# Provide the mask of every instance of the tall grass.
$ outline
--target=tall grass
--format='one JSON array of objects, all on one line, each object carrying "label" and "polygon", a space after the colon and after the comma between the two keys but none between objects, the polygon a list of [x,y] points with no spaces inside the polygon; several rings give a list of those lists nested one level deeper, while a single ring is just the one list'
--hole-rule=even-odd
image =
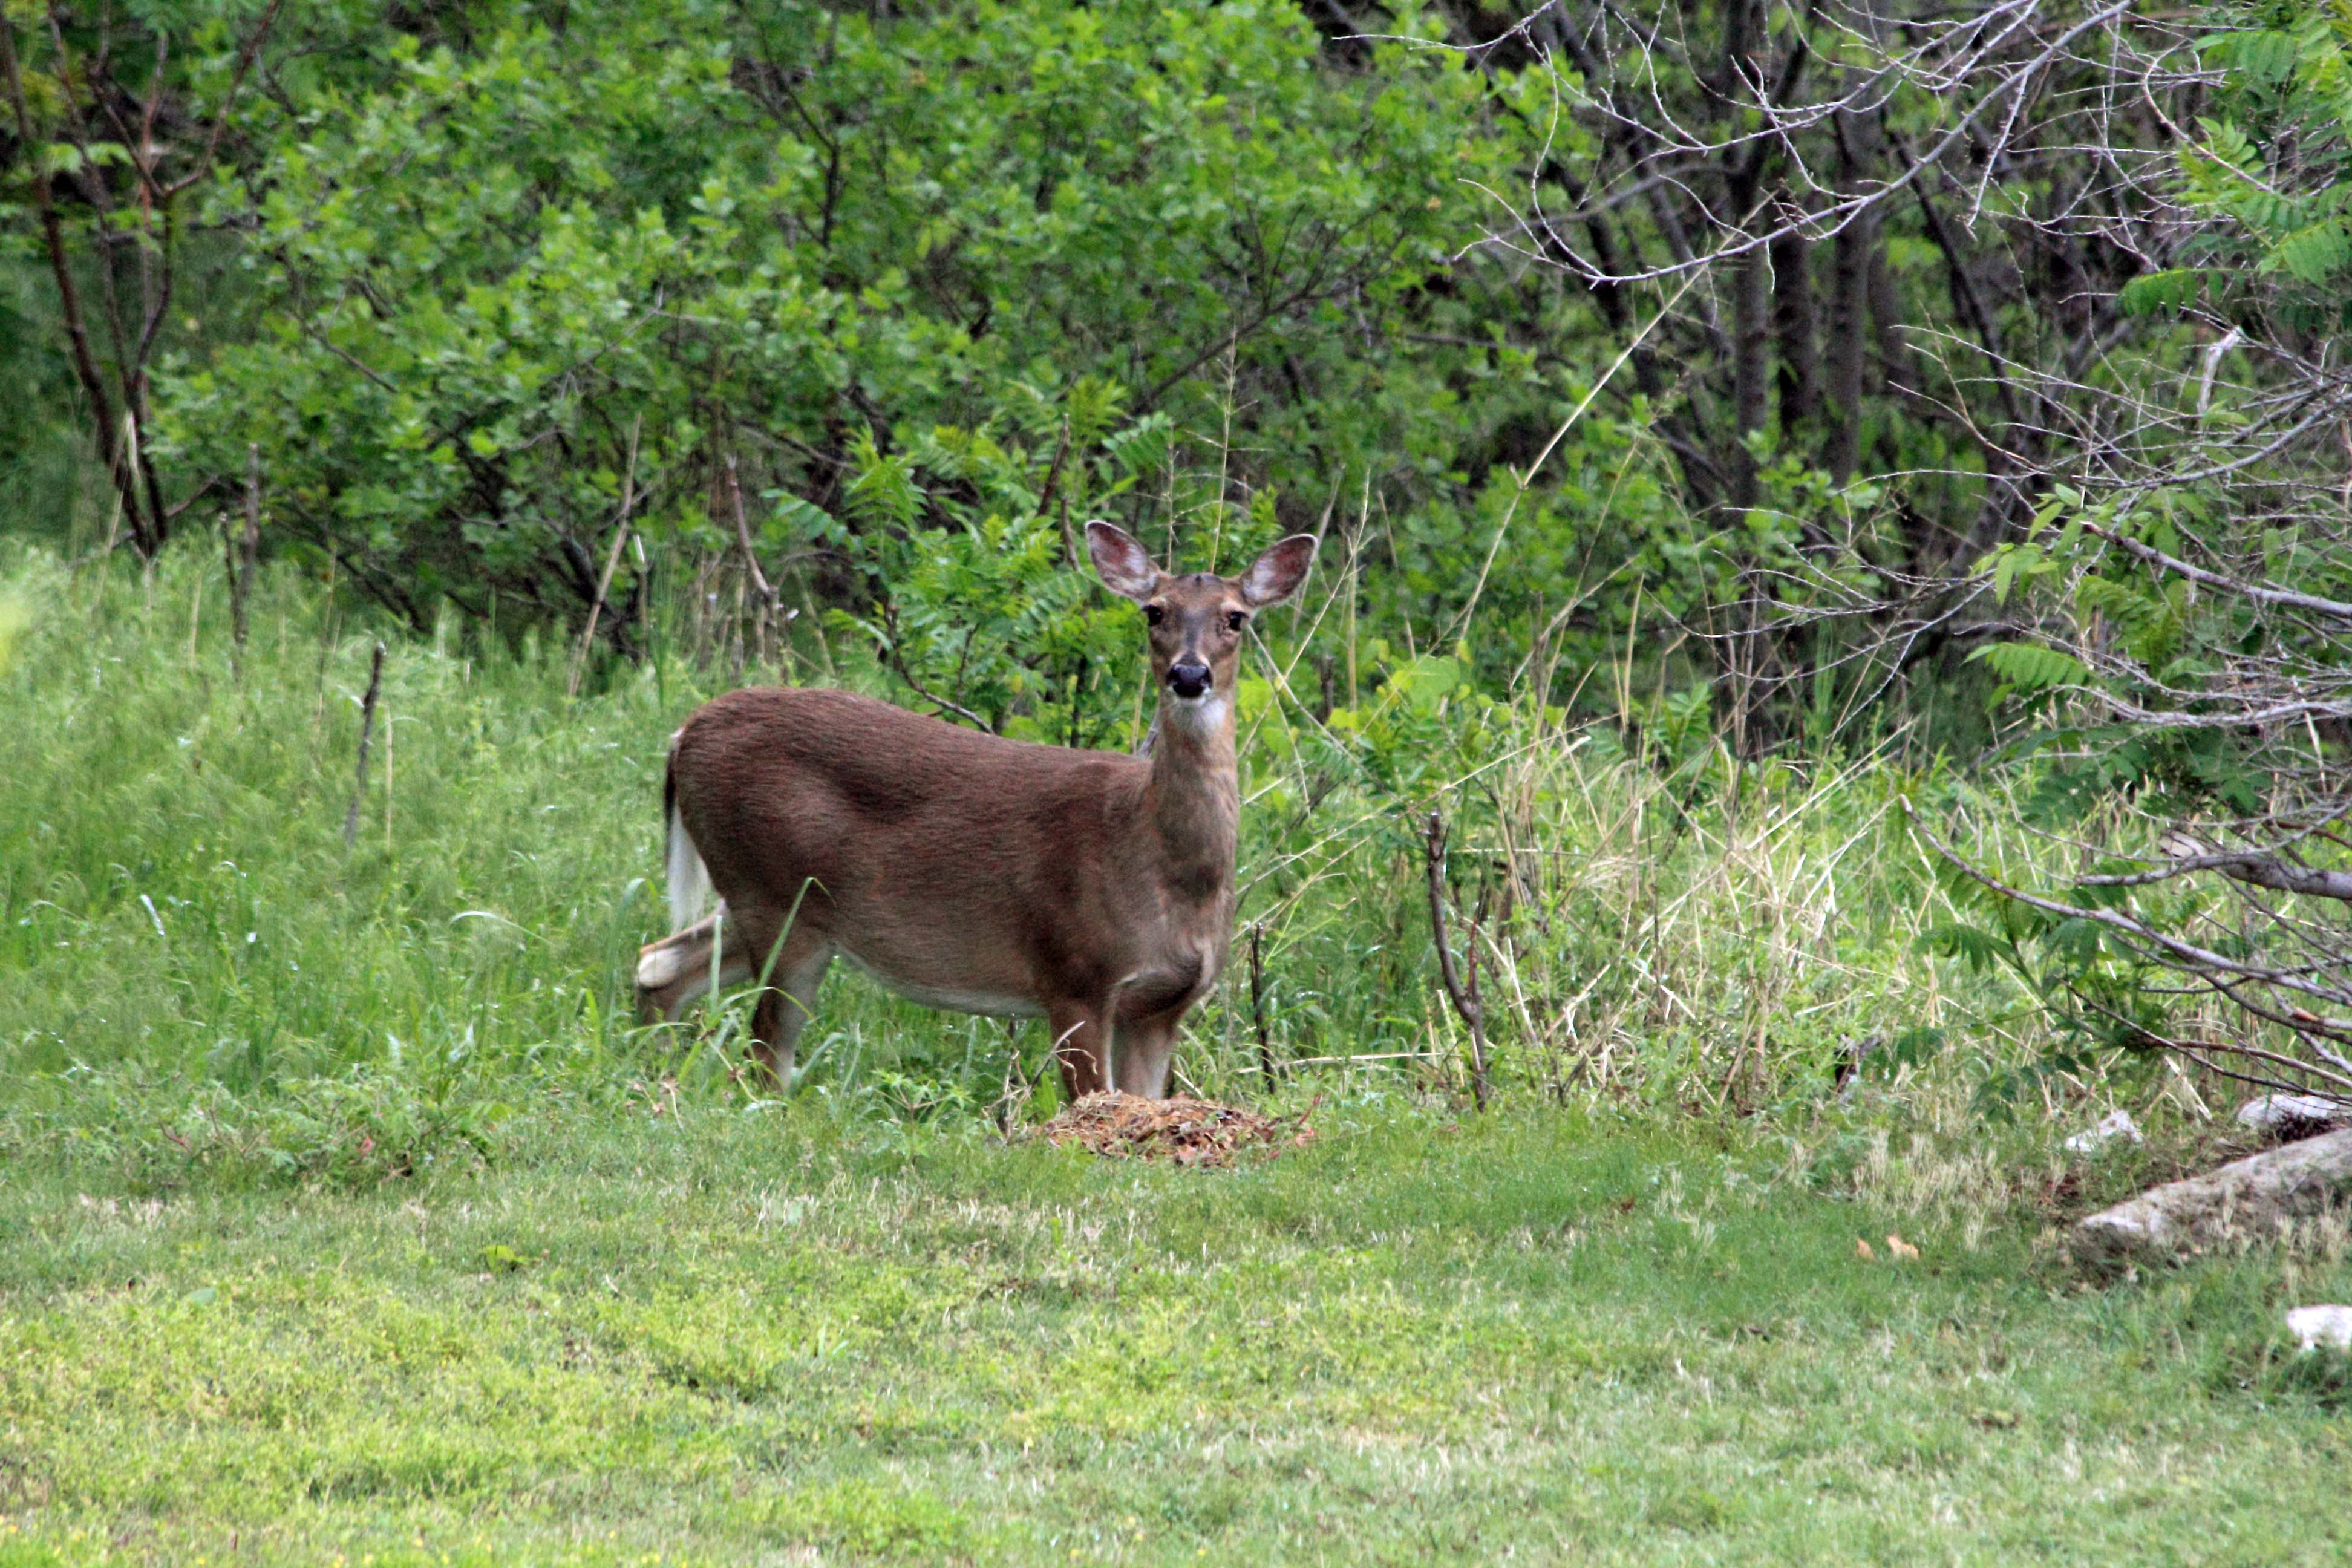
[{"label": "tall grass", "polygon": [[[1528,747],[1496,773],[1470,832],[1452,850],[1486,886],[1462,897],[1491,911],[1474,931],[1486,969],[1485,1015],[1499,1043],[1498,1071],[1560,1096],[1581,1089],[1738,1110],[1820,1090],[1838,1070],[1906,1029],[1990,1018],[2008,1010],[2010,995],[1922,956],[1916,939],[1943,913],[1943,894],[1906,837],[1895,798],[1923,782],[1877,760],[1749,770],[1741,795],[1693,800],[1691,770],[1662,770],[1629,754],[1603,731]],[[1412,847],[1370,833],[1330,849],[1322,903],[1297,914],[1299,939],[1269,950],[1329,980],[1330,1013],[1357,1024],[1382,1018],[1392,1048],[1412,1048],[1433,1062],[1457,1062],[1464,1047],[1458,1022],[1425,980],[1427,913]],[[1403,1016],[1368,993],[1383,986],[1409,1001]],[[1381,937],[1393,942],[1403,962],[1380,965]]]},{"label": "tall grass", "polygon": [[[368,778],[352,775],[374,627],[291,567],[265,574],[237,676],[216,560],[194,547],[142,574],[22,554],[0,576],[21,626],[0,681],[0,1141],[61,1142],[111,1155],[378,1169],[488,1139],[501,1116],[636,1095],[756,1095],[739,1071],[740,1004],[685,1029],[637,1028],[627,975],[635,946],[661,931],[657,799],[667,735],[723,676],[667,658],[614,667],[567,699],[568,648],[479,636],[390,639]],[[1942,896],[1894,806],[1899,792],[1970,787],[1872,758],[1738,768],[1702,729],[1674,755],[1524,707],[1489,704],[1479,753],[1450,760],[1406,795],[1358,773],[1318,781],[1307,715],[1268,704],[1248,737],[1242,936],[1223,985],[1192,1020],[1179,1071],[1205,1093],[1261,1095],[1269,1055],[1285,1094],[1460,1090],[1465,1041],[1434,984],[1419,824],[1433,801],[1461,824],[1450,865],[1475,930],[1499,1088],[1746,1111],[1822,1097],[1840,1062],[1917,1026],[1946,1024],[1980,1058],[2015,1050],[2016,994],[1918,951]],[[837,971],[803,1046],[804,1093],[869,1100],[897,1113],[979,1114],[1029,1079],[1050,1098],[1041,1036],[902,1005]],[[341,830],[357,786],[360,833],[347,848]]]}]

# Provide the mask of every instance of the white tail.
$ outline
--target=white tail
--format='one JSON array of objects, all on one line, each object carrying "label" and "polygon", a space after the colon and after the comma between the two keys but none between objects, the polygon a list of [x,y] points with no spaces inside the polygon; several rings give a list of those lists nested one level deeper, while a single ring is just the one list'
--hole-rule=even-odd
[{"label": "white tail", "polygon": [[751,977],[740,953],[728,952],[723,939],[724,906],[713,910],[714,889],[707,868],[688,832],[677,804],[674,772],[666,779],[667,902],[676,935],[641,950],[635,978],[642,995],[669,995],[667,1011],[672,1016],[688,1001],[719,986]]},{"label": "white tail", "polygon": [[830,961],[839,953],[906,996],[963,1012],[1046,1018],[1071,1097],[1110,1085],[1155,1098],[1165,1093],[1178,1023],[1221,971],[1232,936],[1238,794],[1233,696],[1244,629],[1250,615],[1293,594],[1311,563],[1317,541],[1302,534],[1280,541],[1238,578],[1167,574],[1126,532],[1098,521],[1087,526],[1088,551],[1105,584],[1143,605],[1159,707],[1150,758],[1013,742],[839,691],[769,688],[739,689],[706,704],[674,738],[667,786],[669,903],[681,930],[642,951],[636,977],[647,1013],[670,1017],[711,985],[765,976],[752,1026],[760,1059],[788,1082],[797,1037]]},{"label": "white tail", "polygon": [[667,833],[667,901],[673,930],[682,930],[698,923],[710,911],[715,893],[707,867],[697,850],[674,798],[669,806]]}]

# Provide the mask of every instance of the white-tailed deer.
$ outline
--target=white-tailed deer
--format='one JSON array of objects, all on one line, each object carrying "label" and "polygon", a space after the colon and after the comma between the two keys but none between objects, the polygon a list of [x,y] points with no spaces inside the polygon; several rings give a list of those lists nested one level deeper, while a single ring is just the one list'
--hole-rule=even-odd
[{"label": "white-tailed deer", "polygon": [[910,999],[961,1012],[1045,1018],[1070,1097],[1111,1086],[1155,1099],[1165,1094],[1179,1020],[1220,973],[1233,932],[1238,799],[1234,692],[1239,651],[1249,616],[1293,594],[1311,564],[1317,540],[1303,534],[1281,540],[1238,577],[1169,574],[1125,531],[1099,521],[1087,525],[1088,552],[1105,584],[1144,606],[1158,710],[1150,758],[1012,742],[829,689],[747,688],[717,698],[695,713],[672,741],[666,792],[672,935],[642,950],[635,977],[647,1015],[672,1017],[706,989],[766,977],[753,1013],[754,1054],[789,1084],[796,1042],[826,968],[837,953]]}]

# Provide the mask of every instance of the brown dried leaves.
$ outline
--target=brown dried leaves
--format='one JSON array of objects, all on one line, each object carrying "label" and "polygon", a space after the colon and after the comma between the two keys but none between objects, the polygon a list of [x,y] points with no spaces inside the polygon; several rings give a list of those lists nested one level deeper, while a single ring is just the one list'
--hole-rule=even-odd
[{"label": "brown dried leaves", "polygon": [[1260,1148],[1271,1154],[1311,1142],[1315,1134],[1303,1114],[1295,1120],[1276,1120],[1238,1107],[1182,1096],[1157,1101],[1111,1089],[1086,1096],[1037,1130],[1037,1135],[1057,1147],[1077,1144],[1106,1157],[1166,1159],[1183,1166],[1227,1166],[1244,1152]]}]

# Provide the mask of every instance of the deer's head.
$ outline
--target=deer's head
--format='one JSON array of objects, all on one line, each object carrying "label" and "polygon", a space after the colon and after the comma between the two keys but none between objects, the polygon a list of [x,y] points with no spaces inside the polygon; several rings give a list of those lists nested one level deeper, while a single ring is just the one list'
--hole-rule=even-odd
[{"label": "deer's head", "polygon": [[1147,623],[1152,677],[1164,708],[1185,721],[1207,727],[1221,721],[1230,708],[1241,645],[1252,615],[1288,598],[1302,582],[1318,544],[1314,535],[1292,535],[1275,543],[1238,577],[1209,574],[1172,574],[1159,569],[1139,541],[1109,522],[1096,521],[1086,525],[1089,553],[1098,575],[1109,589],[1141,605]]}]

